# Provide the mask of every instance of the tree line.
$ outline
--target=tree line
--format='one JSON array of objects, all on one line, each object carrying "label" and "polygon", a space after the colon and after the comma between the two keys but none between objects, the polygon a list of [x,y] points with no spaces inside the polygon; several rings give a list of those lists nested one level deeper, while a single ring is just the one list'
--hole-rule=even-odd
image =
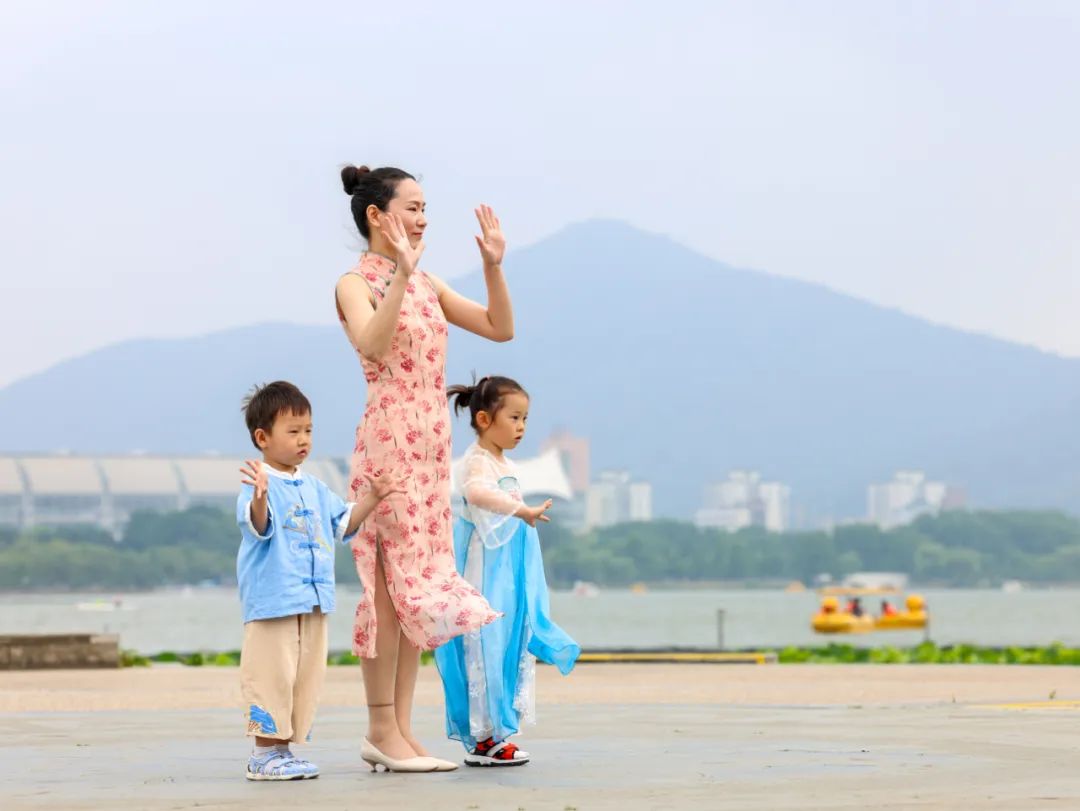
[{"label": "tree line", "polygon": [[[961,587],[992,586],[1010,578],[1035,583],[1080,583],[1080,520],[1062,513],[1034,511],[957,511],[920,519],[910,525],[886,531],[871,525],[841,526],[832,531],[806,531],[775,534],[754,527],[731,533],[671,520],[623,524],[576,534],[553,522],[540,528],[549,584],[564,589],[580,579],[615,588],[638,582],[670,584],[712,582],[772,583],[796,580],[809,584],[822,573],[837,579],[856,571],[905,572],[915,584]],[[0,590],[65,589],[142,589],[209,582],[224,585],[235,583],[235,558],[239,535],[233,515],[216,508],[203,506],[172,513],[141,512],[134,514],[119,541],[98,527],[70,526],[19,531],[0,527]],[[348,548],[338,548],[337,575],[343,586],[359,584]]]}]

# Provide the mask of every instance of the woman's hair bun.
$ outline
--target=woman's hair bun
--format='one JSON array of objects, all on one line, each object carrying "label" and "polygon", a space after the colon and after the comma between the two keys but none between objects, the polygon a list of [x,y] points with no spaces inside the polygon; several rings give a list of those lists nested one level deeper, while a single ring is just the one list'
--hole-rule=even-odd
[{"label": "woman's hair bun", "polygon": [[341,177],[345,193],[352,196],[362,177],[371,171],[369,167],[365,165],[358,166],[348,165],[341,170]]}]

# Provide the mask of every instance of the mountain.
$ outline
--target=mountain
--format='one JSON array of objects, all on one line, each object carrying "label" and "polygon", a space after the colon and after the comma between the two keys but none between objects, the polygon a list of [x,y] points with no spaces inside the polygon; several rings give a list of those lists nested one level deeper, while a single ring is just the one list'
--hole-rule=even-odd
[{"label": "mountain", "polygon": [[[862,515],[867,482],[887,480],[896,468],[913,467],[966,488],[974,505],[1080,508],[1080,442],[1072,425],[1080,409],[1080,361],[937,325],[808,283],[729,267],[661,237],[617,222],[589,220],[508,256],[506,269],[515,306],[516,336],[509,344],[492,344],[454,330],[451,336],[448,382],[467,381],[471,371],[515,376],[533,395],[526,454],[556,426],[591,438],[594,468],[624,468],[653,482],[658,512],[685,517],[699,504],[702,484],[745,466],[792,485],[793,499],[816,515]],[[0,450],[145,451],[247,453],[250,448],[239,411],[241,398],[252,383],[279,378],[294,380],[315,403],[317,453],[347,454],[365,396],[360,365],[339,328],[270,323],[188,339],[131,341],[90,353],[0,389],[0,419],[9,429]],[[454,281],[457,290],[482,298],[484,280],[479,273]],[[455,438],[462,447],[470,439],[463,425]]]}]

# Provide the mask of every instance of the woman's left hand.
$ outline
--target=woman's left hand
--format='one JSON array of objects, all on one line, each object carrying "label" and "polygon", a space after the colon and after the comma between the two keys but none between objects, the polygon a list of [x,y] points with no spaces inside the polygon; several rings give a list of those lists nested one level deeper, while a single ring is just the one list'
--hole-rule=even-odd
[{"label": "woman's left hand", "polygon": [[491,207],[482,205],[474,210],[483,234],[475,237],[485,266],[496,266],[501,265],[505,252],[506,242],[500,224]]}]

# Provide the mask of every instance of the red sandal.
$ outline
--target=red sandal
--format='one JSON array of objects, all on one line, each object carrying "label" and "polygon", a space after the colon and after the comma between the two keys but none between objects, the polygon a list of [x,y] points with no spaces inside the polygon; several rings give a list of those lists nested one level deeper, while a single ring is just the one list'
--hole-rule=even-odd
[{"label": "red sandal", "polygon": [[512,766],[523,765],[529,762],[531,756],[509,741],[495,742],[492,737],[477,743],[476,747],[465,756],[465,764],[471,766]]}]

